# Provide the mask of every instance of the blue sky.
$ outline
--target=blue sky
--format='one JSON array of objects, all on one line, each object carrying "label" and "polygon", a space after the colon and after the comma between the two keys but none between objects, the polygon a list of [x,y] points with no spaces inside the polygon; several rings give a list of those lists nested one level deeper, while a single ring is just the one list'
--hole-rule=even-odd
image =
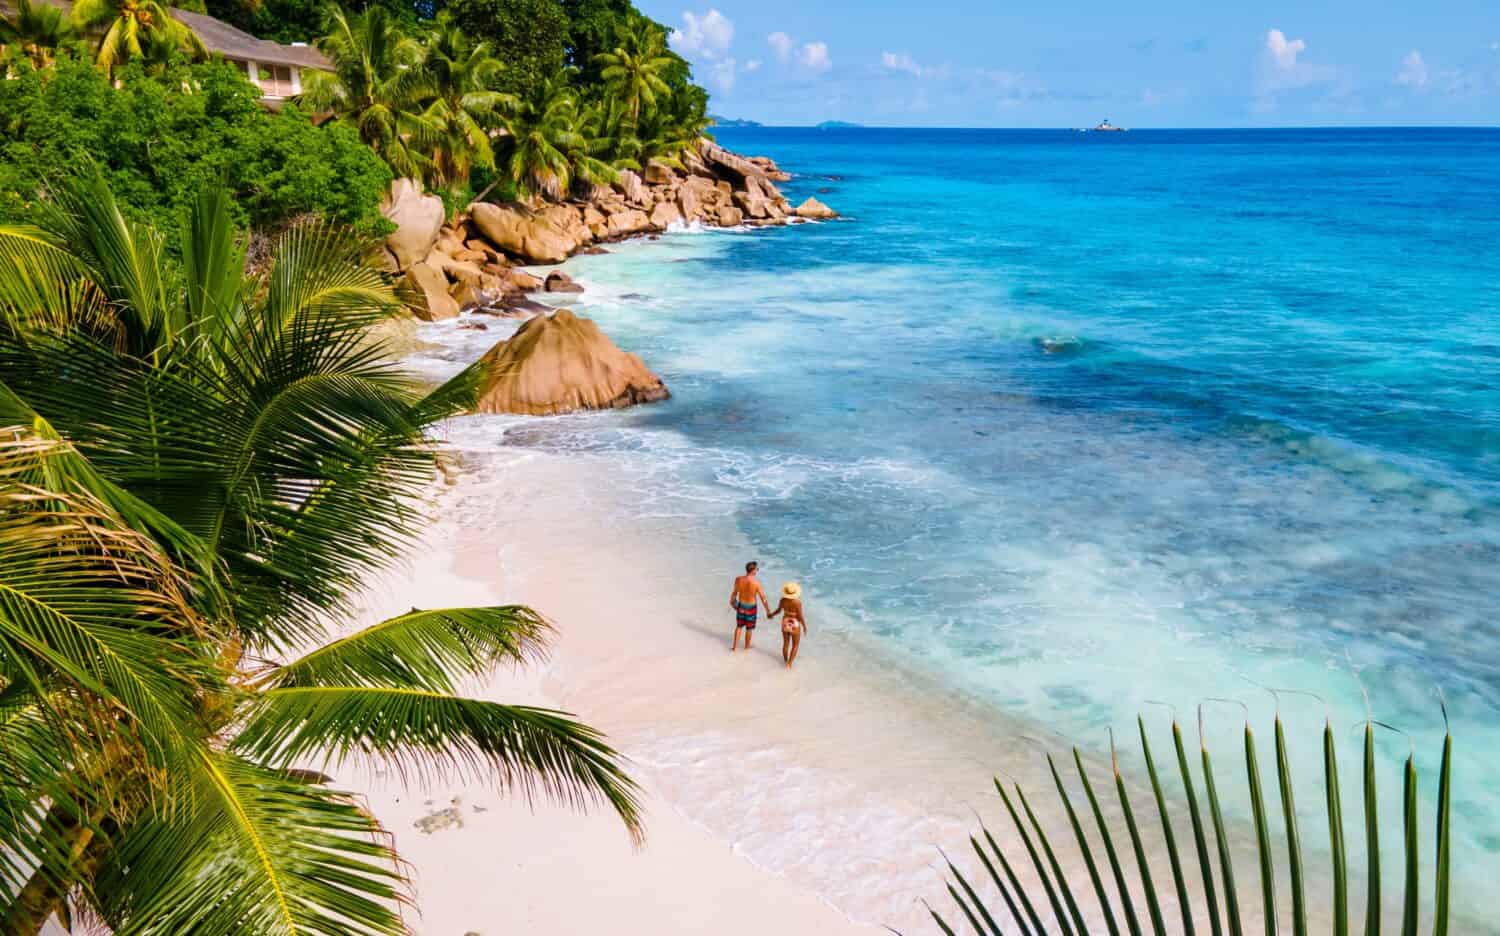
[{"label": "blue sky", "polygon": [[711,4],[636,0],[646,13],[674,28],[672,46],[694,63],[696,77],[712,90],[714,112],[774,124],[808,124],[835,118],[874,125],[1048,127],[1089,125],[1103,118],[1131,127],[1330,125],[1500,124],[1500,0],[1430,0],[1399,5],[1365,2],[1274,2],[1228,6],[1184,0],[1140,0],[1134,3],[1069,0],[1011,5],[987,0],[864,0],[716,0]]}]

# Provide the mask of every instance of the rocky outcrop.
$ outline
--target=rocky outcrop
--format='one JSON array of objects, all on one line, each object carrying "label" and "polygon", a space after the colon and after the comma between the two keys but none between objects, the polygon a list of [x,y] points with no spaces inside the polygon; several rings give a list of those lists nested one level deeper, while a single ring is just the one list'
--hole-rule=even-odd
[{"label": "rocky outcrop", "polygon": [[[518,203],[499,205],[481,202],[471,206],[471,219],[475,227],[496,247],[527,262],[540,263],[558,263],[565,259],[583,242],[578,235],[579,228],[586,235],[588,230],[580,220],[577,226],[567,230],[561,229],[554,223],[554,216],[545,212],[540,213]],[[567,206],[551,206],[562,209]]]},{"label": "rocky outcrop", "polygon": [[388,236],[385,243],[397,271],[404,270],[426,257],[436,244],[443,226],[445,211],[442,199],[435,195],[424,195],[420,182],[410,179],[399,179],[393,183],[382,208],[382,214],[396,226],[396,231]]},{"label": "rocky outcrop", "polygon": [[640,177],[631,170],[626,169],[619,172],[619,177],[616,183],[616,187],[624,196],[627,201],[638,204],[644,197],[644,186]]},{"label": "rocky outcrop", "polygon": [[764,176],[766,171],[751,160],[727,150],[715,143],[705,140],[700,143],[699,152],[704,162],[717,172],[733,178],[743,179],[753,176]]},{"label": "rocky outcrop", "polygon": [[659,232],[679,223],[725,226],[782,224],[790,217],[834,217],[831,208],[812,198],[795,209],[772,181],[790,177],[767,158],[741,156],[705,139],[671,166],[649,161],[642,172],[621,171],[613,186],[594,186],[586,199],[545,204],[469,204],[469,218],[456,221],[451,243],[447,232],[437,244],[438,257],[425,257],[455,280],[471,283],[473,274],[460,264],[471,264],[483,272],[502,273],[488,266],[501,263],[501,255],[517,263],[555,264],[598,243]]},{"label": "rocky outcrop", "polygon": [[830,207],[813,197],[809,197],[801,204],[796,207],[795,213],[798,218],[817,220],[830,219],[836,217],[836,213]]},{"label": "rocky outcrop", "polygon": [[481,359],[485,369],[476,412],[551,415],[590,409],[609,409],[666,399],[669,395],[665,384],[635,355],[622,351],[590,320],[563,309],[551,315],[531,318],[509,339],[496,345]]},{"label": "rocky outcrop", "polygon": [[460,310],[460,305],[449,293],[449,283],[443,271],[423,261],[412,263],[406,273],[405,282],[413,314],[427,322],[456,317]]}]

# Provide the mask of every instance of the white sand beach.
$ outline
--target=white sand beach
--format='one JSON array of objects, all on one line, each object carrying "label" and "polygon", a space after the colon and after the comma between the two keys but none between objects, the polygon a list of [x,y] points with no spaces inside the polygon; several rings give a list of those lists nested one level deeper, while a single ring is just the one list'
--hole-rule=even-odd
[{"label": "white sand beach", "polygon": [[[411,608],[524,601],[549,615],[559,631],[549,661],[469,689],[482,697],[561,708],[606,731],[645,790],[647,842],[635,851],[619,821],[599,810],[582,817],[556,805],[507,798],[486,782],[439,782],[427,778],[365,777],[335,768],[341,782],[359,785],[413,867],[417,890],[413,929],[424,934],[585,932],[602,926],[619,933],[869,933],[880,923],[926,930],[918,897],[942,894],[935,845],[962,848],[971,823],[970,804],[993,813],[984,754],[956,759],[951,752],[978,723],[954,721],[948,733],[932,730],[939,703],[892,706],[874,685],[883,675],[874,664],[862,669],[835,616],[809,603],[810,634],[795,671],[782,668],[776,629],[762,624],[753,652],[730,654],[727,595],[737,543],[672,543],[672,520],[620,522],[624,488],[603,484],[589,456],[487,453],[466,455],[463,471],[435,491],[431,507],[439,518],[410,565],[394,570],[370,591],[360,624]],[[971,792],[963,801],[941,802],[955,788]],[[436,813],[435,828],[422,832],[415,824]]]}]

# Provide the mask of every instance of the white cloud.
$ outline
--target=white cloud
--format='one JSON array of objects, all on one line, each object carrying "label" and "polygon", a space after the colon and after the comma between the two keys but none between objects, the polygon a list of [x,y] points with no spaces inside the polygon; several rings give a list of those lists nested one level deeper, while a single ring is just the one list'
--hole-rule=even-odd
[{"label": "white cloud", "polygon": [[1277,108],[1279,94],[1320,84],[1333,85],[1325,94],[1332,97],[1346,96],[1350,89],[1349,76],[1334,66],[1306,61],[1307,43],[1302,39],[1289,39],[1280,29],[1270,29],[1266,35],[1255,78],[1255,97],[1252,103],[1253,110],[1260,113],[1269,113]]},{"label": "white cloud", "polygon": [[1413,50],[1402,59],[1401,67],[1395,78],[1396,84],[1416,89],[1421,89],[1427,86],[1429,78],[1428,68],[1419,51]]},{"label": "white cloud", "polygon": [[731,91],[735,83],[736,75],[736,60],[731,57],[715,61],[708,67],[709,81],[719,92],[727,93]]},{"label": "white cloud", "polygon": [[1284,33],[1278,29],[1272,29],[1267,32],[1265,47],[1274,67],[1282,71],[1292,71],[1297,68],[1299,55],[1306,50],[1306,42],[1301,39],[1288,40]]},{"label": "white cloud", "polygon": [[799,60],[804,67],[816,72],[823,72],[831,68],[832,64],[827,44],[819,41],[805,43],[801,48],[798,55]]},{"label": "white cloud", "polygon": [[922,71],[908,52],[894,53],[887,51],[881,53],[881,65],[887,69],[906,72],[919,77]]},{"label": "white cloud", "polygon": [[881,53],[881,65],[885,68],[890,70],[904,72],[917,77],[944,77],[948,72],[948,66],[923,66],[916,62],[908,52],[895,53],[887,51]]},{"label": "white cloud", "polygon": [[788,60],[795,41],[786,32],[772,32],[767,37],[767,42],[780,60],[784,62]]},{"label": "white cloud", "polygon": [[715,8],[699,15],[687,10],[683,14],[684,28],[674,29],[670,35],[670,43],[679,53],[690,57],[695,56],[710,60],[714,60],[722,56],[728,49],[733,40],[734,28],[732,21]]},{"label": "white cloud", "polygon": [[748,73],[752,73],[757,71],[762,67],[763,63],[761,59],[750,59],[743,65],[743,70]]}]

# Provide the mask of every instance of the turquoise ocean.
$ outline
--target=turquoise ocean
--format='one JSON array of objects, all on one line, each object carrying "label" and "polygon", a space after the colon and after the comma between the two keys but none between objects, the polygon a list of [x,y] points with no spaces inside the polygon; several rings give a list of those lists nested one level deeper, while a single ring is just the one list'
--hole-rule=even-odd
[{"label": "turquoise ocean", "polygon": [[[1130,750],[1137,713],[1175,709],[1189,732],[1205,699],[1243,701],[1268,739],[1276,689],[1295,747],[1308,840],[1318,839],[1323,718],[1335,726],[1354,818],[1360,730],[1367,708],[1381,722],[1382,784],[1399,791],[1399,761],[1415,749],[1430,811],[1446,710],[1456,741],[1455,840],[1460,888],[1500,870],[1500,507],[1500,131],[1430,129],[1080,132],[1076,131],[723,129],[720,143],[775,159],[795,177],[781,186],[795,203],[814,194],[844,215],[834,222],[731,232],[681,231],[568,263],[589,288],[577,306],[664,376],[675,396],[660,405],[512,430],[512,444],[661,456],[652,490],[684,494],[642,500],[642,511],[683,510],[693,497],[723,503],[775,583],[792,578],[876,652],[1000,710],[1103,752],[1112,728]],[[1235,770],[1244,715],[1232,703],[1208,702],[1204,725],[1226,771]]]}]

